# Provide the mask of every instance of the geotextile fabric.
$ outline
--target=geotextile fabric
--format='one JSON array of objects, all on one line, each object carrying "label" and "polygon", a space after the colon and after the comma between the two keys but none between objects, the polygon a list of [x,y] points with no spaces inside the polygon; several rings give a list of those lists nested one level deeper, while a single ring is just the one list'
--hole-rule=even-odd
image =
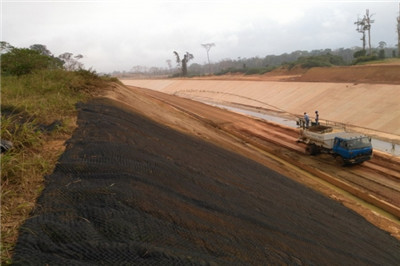
[{"label": "geotextile fabric", "polygon": [[99,98],[84,104],[79,104],[78,126],[52,174],[46,177],[45,187],[31,216],[21,227],[13,259],[14,265],[257,265],[280,264],[301,265],[305,264],[324,265],[400,265],[400,242],[369,223],[363,218],[340,204],[253,161],[192,136],[186,135],[164,126],[128,109],[109,99]]}]

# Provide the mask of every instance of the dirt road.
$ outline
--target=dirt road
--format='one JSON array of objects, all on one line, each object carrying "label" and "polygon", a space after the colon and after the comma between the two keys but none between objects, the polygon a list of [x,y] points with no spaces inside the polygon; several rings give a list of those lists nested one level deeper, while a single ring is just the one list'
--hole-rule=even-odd
[{"label": "dirt road", "polygon": [[[106,98],[100,98],[79,106],[78,127],[52,175],[46,178],[46,187],[31,218],[22,226],[13,261],[17,264],[135,264],[248,265],[279,264],[302,265],[307,264],[330,265],[398,265],[400,261],[400,241],[372,224],[363,217],[343,205],[366,207],[342,195],[333,188],[322,184],[310,173],[285,160],[291,158],[305,163],[313,160],[297,151],[259,136],[282,134],[285,129],[262,124],[258,121],[199,103],[152,91],[117,86],[105,93]],[[390,221],[380,215],[371,213],[369,219],[379,219],[389,225]],[[318,158],[316,165],[329,166],[327,158]],[[295,138],[294,134],[287,132],[285,139]],[[303,182],[321,190],[316,191],[302,184]],[[323,193],[339,198],[334,201]],[[284,170],[290,178],[278,173]]]}]

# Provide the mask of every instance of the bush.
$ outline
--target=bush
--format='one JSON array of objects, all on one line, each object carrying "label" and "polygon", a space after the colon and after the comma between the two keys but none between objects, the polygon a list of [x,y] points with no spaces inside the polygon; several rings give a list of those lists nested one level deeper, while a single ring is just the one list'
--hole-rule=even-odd
[{"label": "bush", "polygon": [[293,68],[297,65],[299,65],[303,68],[307,68],[308,69],[314,67],[330,67],[336,65],[345,65],[345,63],[342,57],[333,55],[329,54],[315,56],[303,57],[299,57],[296,61],[289,63],[285,64],[290,71]]},{"label": "bush", "polygon": [[248,75],[260,74],[260,69],[258,68],[251,68],[249,69],[243,74]]},{"label": "bush", "polygon": [[309,59],[308,59],[303,63],[301,65],[302,68],[309,68],[307,69],[314,67],[329,67],[333,65],[329,62],[323,61],[315,58],[311,58]]},{"label": "bush", "polygon": [[352,55],[354,56],[352,57],[357,58],[366,56],[366,50],[360,50],[356,52]]},{"label": "bush", "polygon": [[246,73],[247,70],[245,69],[238,69],[231,67],[230,68],[224,69],[219,72],[215,73],[215,75],[224,75],[230,73]]},{"label": "bush", "polygon": [[385,59],[385,53],[384,49],[380,49],[382,50],[379,50],[379,53],[378,58],[381,59]]},{"label": "bush", "polygon": [[269,72],[275,69],[276,67],[271,66],[269,67],[253,68],[248,69],[244,74],[247,75],[252,75],[257,74],[261,75]]},{"label": "bush", "polygon": [[23,48],[13,48],[7,53],[1,55],[1,73],[7,75],[15,75],[19,76],[31,73],[36,70],[47,69],[58,69],[62,68],[63,62],[57,58],[41,54],[39,51]]},{"label": "bush", "polygon": [[372,55],[361,56],[357,58],[353,61],[353,64],[358,64],[364,62],[373,61],[378,59],[377,55],[375,54],[370,54]]}]

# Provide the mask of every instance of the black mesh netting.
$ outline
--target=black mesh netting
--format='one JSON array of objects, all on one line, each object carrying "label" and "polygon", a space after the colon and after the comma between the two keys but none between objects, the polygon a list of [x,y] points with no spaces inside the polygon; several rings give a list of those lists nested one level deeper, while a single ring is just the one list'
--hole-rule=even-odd
[{"label": "black mesh netting", "polygon": [[21,228],[13,259],[15,264],[66,265],[129,265],[146,264],[169,265],[205,264],[240,265],[291,264],[338,265],[400,265],[400,243],[389,235],[370,224],[357,214],[337,203],[255,162],[201,140],[178,132],[121,107],[111,100],[97,99],[79,106],[78,127],[69,141],[66,149],[53,173],[46,178],[46,185],[31,216]]}]

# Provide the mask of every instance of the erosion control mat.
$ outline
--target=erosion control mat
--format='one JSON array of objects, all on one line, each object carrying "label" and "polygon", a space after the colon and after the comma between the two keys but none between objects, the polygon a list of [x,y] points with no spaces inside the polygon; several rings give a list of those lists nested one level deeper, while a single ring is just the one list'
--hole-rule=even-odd
[{"label": "erosion control mat", "polygon": [[154,122],[107,99],[97,99],[79,106],[78,127],[69,141],[66,149],[52,175],[46,177],[46,185],[31,216],[21,228],[13,259],[15,264],[31,265],[153,265],[205,265],[209,264],[232,265],[301,264],[326,265],[400,265],[400,242],[371,224],[349,209],[257,163],[197,138],[186,135]]}]

